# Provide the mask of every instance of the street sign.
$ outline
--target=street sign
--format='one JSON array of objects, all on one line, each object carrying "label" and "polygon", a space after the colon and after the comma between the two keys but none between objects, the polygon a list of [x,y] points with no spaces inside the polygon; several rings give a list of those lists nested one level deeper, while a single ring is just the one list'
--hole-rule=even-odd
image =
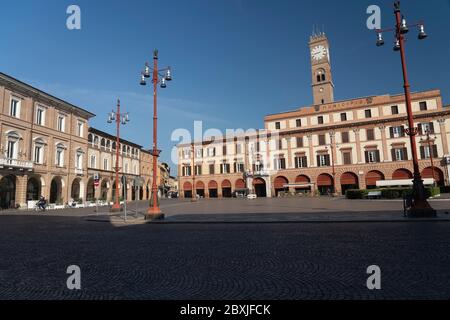
[{"label": "street sign", "polygon": [[100,181],[100,177],[98,173],[95,173],[93,179],[94,177],[94,187],[97,188],[99,187]]}]

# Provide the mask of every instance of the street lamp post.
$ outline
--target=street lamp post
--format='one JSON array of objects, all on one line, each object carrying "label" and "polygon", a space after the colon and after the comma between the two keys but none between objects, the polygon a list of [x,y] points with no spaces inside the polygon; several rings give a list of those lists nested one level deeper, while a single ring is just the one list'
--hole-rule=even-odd
[{"label": "street lamp post", "polygon": [[[171,68],[169,67],[162,69],[158,69],[158,50],[155,49],[153,53],[153,68],[150,67],[148,63],[145,64],[145,68],[141,75],[140,85],[145,86],[146,84],[146,78],[150,78],[152,72],[153,94],[153,146],[151,152],[153,159],[153,171],[152,192],[149,206],[146,218],[150,219],[157,217],[161,214],[161,210],[159,206],[158,199],[157,174],[157,164],[158,158],[161,152],[157,147],[157,89],[159,84],[162,89],[167,87],[166,81],[172,81]],[[159,72],[165,72],[163,74]]]},{"label": "street lamp post", "polygon": [[432,172],[433,184],[434,186],[436,182],[435,174],[435,171],[433,158],[432,141],[433,141],[437,138],[436,137],[432,140],[430,136],[431,134],[430,130],[428,128],[425,133],[427,138],[426,139],[425,141],[421,138],[421,142],[426,142],[427,143],[430,156],[431,168]]},{"label": "street lamp post", "polygon": [[422,178],[420,173],[417,153],[416,138],[418,131],[414,124],[411,102],[410,86],[408,78],[405,55],[405,39],[410,27],[418,27],[419,31],[418,40],[426,39],[427,35],[424,30],[424,26],[423,22],[409,25],[406,23],[406,19],[402,16],[400,8],[400,1],[395,1],[394,6],[395,10],[396,24],[395,28],[382,30],[380,29],[376,30],[377,34],[377,46],[382,46],[384,43],[382,32],[389,32],[393,31],[395,35],[395,44],[393,49],[400,52],[404,84],[404,90],[406,105],[408,120],[408,129],[405,130],[406,134],[410,137],[410,141],[414,173],[413,186],[413,201],[411,206],[408,210],[408,217],[432,217],[436,216],[436,212],[428,203]]},{"label": "street lamp post", "polygon": [[193,141],[192,146],[192,179],[193,183],[192,188],[192,193],[191,202],[195,202],[197,201],[197,197],[195,183],[196,167],[195,164],[195,144]]},{"label": "street lamp post", "polygon": [[[331,160],[332,168],[333,186],[333,191],[332,195],[335,196],[337,196],[336,187],[336,176],[335,167],[334,152],[336,145],[335,147],[334,140],[335,136],[335,132],[331,132],[330,135],[330,144]],[[328,150],[328,147],[325,148]]]},{"label": "street lamp post", "polygon": [[121,147],[120,144],[120,124],[124,125],[129,121],[129,117],[128,113],[121,113],[120,106],[120,101],[118,98],[117,105],[117,112],[112,111],[112,112],[108,114],[108,118],[107,122],[109,123],[116,122],[116,164],[115,169],[116,179],[115,177],[116,183],[116,193],[115,202],[112,207],[112,211],[120,211],[121,207],[120,208],[119,190],[118,185],[119,187],[119,170],[120,172],[119,163],[119,151]]}]

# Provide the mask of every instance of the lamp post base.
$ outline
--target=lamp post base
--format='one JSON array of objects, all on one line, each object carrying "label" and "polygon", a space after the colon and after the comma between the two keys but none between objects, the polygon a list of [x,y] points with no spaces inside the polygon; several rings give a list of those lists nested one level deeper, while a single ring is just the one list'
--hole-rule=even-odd
[{"label": "lamp post base", "polygon": [[418,201],[416,200],[415,204],[410,208],[406,211],[407,217],[414,218],[433,218],[437,216],[437,211],[431,207],[427,201],[425,200],[420,200]]},{"label": "lamp post base", "polygon": [[122,208],[120,204],[116,204],[116,203],[111,207],[110,212],[121,212],[122,210]]},{"label": "lamp post base", "polygon": [[165,217],[160,208],[158,207],[150,207],[148,210],[146,215],[145,216],[145,220],[163,220]]}]

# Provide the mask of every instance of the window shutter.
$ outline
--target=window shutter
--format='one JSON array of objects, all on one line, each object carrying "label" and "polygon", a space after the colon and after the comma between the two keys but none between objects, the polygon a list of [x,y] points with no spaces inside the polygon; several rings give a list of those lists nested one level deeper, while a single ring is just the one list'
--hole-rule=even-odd
[{"label": "window shutter", "polygon": [[331,162],[330,161],[330,155],[326,155],[326,162],[327,166],[330,166]]},{"label": "window shutter", "polygon": [[392,127],[389,128],[390,134],[390,138],[394,138],[394,128]]},{"label": "window shutter", "polygon": [[407,148],[403,148],[403,152],[404,160],[408,160],[408,155]]},{"label": "window shutter", "polygon": [[303,157],[303,163],[304,167],[308,167],[307,157],[305,157],[307,156]]},{"label": "window shutter", "polygon": [[423,135],[422,126],[422,125],[420,122],[418,125],[418,131],[420,135]]},{"label": "window shutter", "polygon": [[369,163],[369,156],[368,151],[363,152],[365,153],[365,159],[366,163]]},{"label": "window shutter", "polygon": [[405,127],[404,126],[400,126],[400,136],[403,137],[405,136]]},{"label": "window shutter", "polygon": [[320,161],[320,157],[321,156],[317,155],[317,167],[320,167],[321,165]]},{"label": "window shutter", "polygon": [[396,156],[395,149],[391,149],[392,162],[393,161],[397,161]]},{"label": "window shutter", "polygon": [[376,150],[376,162],[381,162],[380,155],[380,151],[378,150]]},{"label": "window shutter", "polygon": [[431,134],[434,134],[434,124],[435,123],[431,122],[429,124],[429,129]]},{"label": "window shutter", "polygon": [[433,145],[432,147],[433,157],[436,158],[438,157],[438,154],[437,145]]},{"label": "window shutter", "polygon": [[420,151],[421,159],[425,159],[425,150],[424,146],[420,146]]}]

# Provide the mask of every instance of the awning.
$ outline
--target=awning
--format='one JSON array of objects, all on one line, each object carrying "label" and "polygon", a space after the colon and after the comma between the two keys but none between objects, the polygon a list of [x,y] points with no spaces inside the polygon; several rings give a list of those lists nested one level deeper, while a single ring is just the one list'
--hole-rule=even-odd
[{"label": "awning", "polygon": [[[400,180],[380,180],[376,182],[376,186],[379,187],[399,186],[412,186],[413,184],[413,180],[411,179],[404,179]],[[423,183],[425,184],[423,185],[432,185],[434,184],[434,180],[431,178],[425,178]]]},{"label": "awning", "polygon": [[291,187],[296,188],[305,188],[312,187],[315,185],[312,183],[298,183],[294,184],[286,184],[282,187],[287,188]]}]

